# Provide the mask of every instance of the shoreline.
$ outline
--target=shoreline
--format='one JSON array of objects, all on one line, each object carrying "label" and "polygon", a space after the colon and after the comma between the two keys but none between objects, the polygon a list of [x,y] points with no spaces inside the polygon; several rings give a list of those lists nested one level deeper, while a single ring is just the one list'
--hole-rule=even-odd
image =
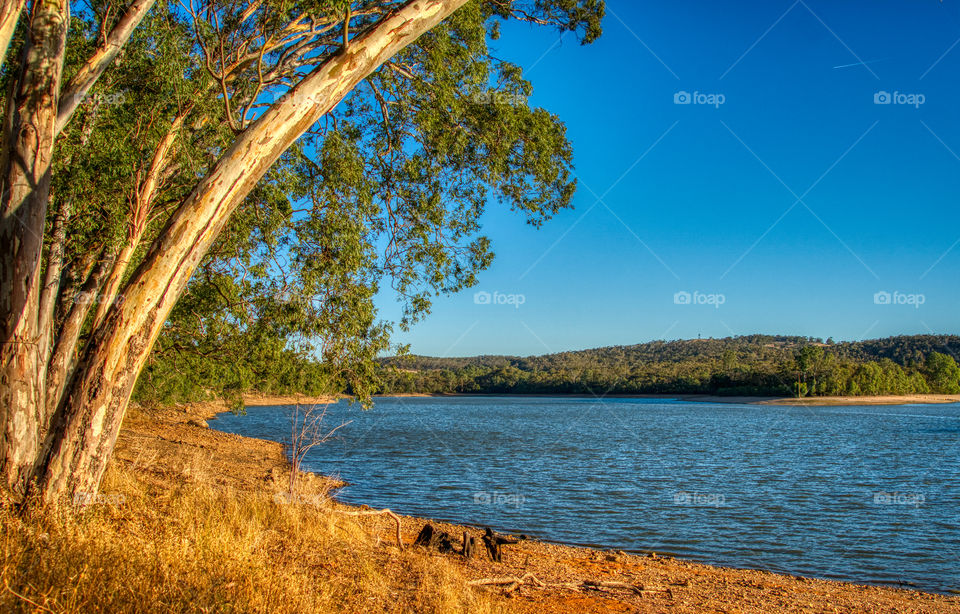
[{"label": "shoreline", "polygon": [[[929,405],[960,403],[960,394],[926,394],[855,396],[789,397],[735,395],[685,394],[612,394],[600,396],[585,394],[556,394],[534,393],[529,394],[507,393],[395,393],[373,395],[372,399],[407,398],[438,398],[477,397],[587,399],[653,399],[703,403],[760,405],[786,407],[813,406],[867,406],[920,404]],[[314,396],[294,394],[282,395],[268,395],[257,393],[243,394],[243,405],[253,407],[263,406],[308,405],[318,405],[334,403],[346,397],[342,395],[334,396],[328,395]],[[180,407],[190,406],[194,412],[206,408],[215,413],[230,411],[224,401],[213,400],[179,404]]]},{"label": "shoreline", "polygon": [[319,405],[332,403],[337,401],[341,397],[328,395],[314,396],[296,394],[288,395],[265,395],[257,393],[243,394],[244,404],[248,406],[294,405],[299,403],[305,405]]},{"label": "shoreline", "polygon": [[395,393],[374,396],[374,398],[422,398],[465,397],[554,398],[598,398],[598,400],[609,398],[674,400],[690,402],[784,406],[857,406],[880,405],[925,404],[943,404],[960,403],[960,394],[921,394],[899,395],[805,397],[746,396],[740,395],[732,396],[701,394],[611,394],[598,397],[587,394],[554,394],[534,393],[528,394],[502,393]]},{"label": "shoreline", "polygon": [[[924,591],[904,585],[872,584],[800,576],[789,573],[713,565],[700,561],[650,553],[634,553],[532,539],[506,549],[503,564],[420,550],[426,558],[450,560],[471,580],[494,577],[519,577],[531,572],[540,580],[559,583],[600,577],[602,581],[639,583],[657,587],[657,591],[640,595],[602,593],[570,594],[569,589],[524,586],[508,593],[504,611],[547,613],[617,611],[659,612],[663,610],[697,612],[707,603],[719,611],[764,612],[774,610],[789,612],[822,611],[836,607],[838,611],[960,612],[960,597],[953,594]],[[134,455],[127,443],[133,437],[167,449],[160,457],[175,458],[198,446],[219,460],[213,468],[218,482],[238,491],[264,491],[263,475],[282,476],[285,461],[280,443],[239,436],[197,426],[197,419],[206,420],[227,409],[207,402],[171,410],[139,412],[129,426],[125,421],[116,462],[130,462]],[[465,531],[479,537],[482,531],[473,526],[401,515],[403,542],[409,546],[421,528],[428,523],[459,538]],[[393,539],[393,524],[373,519],[363,525],[386,544]],[[346,510],[370,510],[365,505],[334,500],[331,504]],[[334,477],[313,476],[333,489],[342,483]],[[500,597],[499,589],[481,589]]]}]

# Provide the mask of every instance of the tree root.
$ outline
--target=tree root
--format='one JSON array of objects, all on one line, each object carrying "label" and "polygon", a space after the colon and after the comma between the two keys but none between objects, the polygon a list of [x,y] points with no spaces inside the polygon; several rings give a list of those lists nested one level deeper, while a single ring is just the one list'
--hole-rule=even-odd
[{"label": "tree root", "polygon": [[610,590],[615,589],[628,590],[641,597],[644,593],[669,592],[669,589],[656,588],[630,584],[625,582],[588,580],[578,583],[569,582],[551,583],[542,581],[531,573],[527,573],[522,576],[515,577],[486,578],[467,582],[472,586],[495,586],[502,587],[507,593],[517,589],[525,584],[539,588],[559,588],[576,591],[595,590]]},{"label": "tree root", "polygon": [[336,513],[348,516],[352,516],[356,517],[360,516],[381,515],[385,515],[390,517],[396,522],[396,538],[398,546],[402,551],[404,547],[401,535],[401,518],[389,509],[384,509],[382,510],[364,510],[358,511],[332,510]]}]

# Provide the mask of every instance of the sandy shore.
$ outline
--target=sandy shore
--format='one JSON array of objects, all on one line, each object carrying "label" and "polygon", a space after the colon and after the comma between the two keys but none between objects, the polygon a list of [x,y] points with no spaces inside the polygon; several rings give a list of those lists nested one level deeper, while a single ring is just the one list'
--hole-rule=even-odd
[{"label": "sandy shore", "polygon": [[[486,591],[501,602],[503,611],[545,614],[600,612],[920,612],[960,612],[960,596],[941,595],[909,590],[798,577],[761,571],[718,567],[662,556],[642,556],[526,540],[506,548],[503,561],[497,564],[484,555],[467,560],[457,555],[421,550],[423,558],[443,557],[459,568],[468,580],[520,577],[530,573],[542,586],[530,581],[518,587],[477,587],[471,590]],[[155,461],[143,469],[161,483],[199,452],[211,460],[214,481],[237,492],[263,492],[286,471],[282,450],[278,443],[223,433],[196,425],[218,411],[208,403],[193,407],[146,412],[133,411],[123,425],[114,462],[131,464],[147,455]],[[370,532],[381,536],[385,547],[395,542],[394,525],[375,516],[364,521]],[[402,516],[402,540],[409,546],[428,519]],[[613,589],[583,590],[584,582],[611,582],[643,587],[641,592]],[[478,529],[432,522],[458,539],[465,531],[479,537]]]},{"label": "sandy shore", "polygon": [[333,396],[316,396],[318,397],[303,395],[263,395],[256,392],[251,394],[245,394],[243,398],[245,405],[252,406],[296,405],[294,404],[309,405],[321,405],[337,402],[337,397]]},{"label": "sandy shore", "polygon": [[960,402],[960,395],[928,394],[915,394],[911,395],[854,396],[835,396],[796,398],[785,398],[754,401],[760,404],[787,405],[825,405],[829,406],[844,405],[890,405],[913,404],[946,404]]}]

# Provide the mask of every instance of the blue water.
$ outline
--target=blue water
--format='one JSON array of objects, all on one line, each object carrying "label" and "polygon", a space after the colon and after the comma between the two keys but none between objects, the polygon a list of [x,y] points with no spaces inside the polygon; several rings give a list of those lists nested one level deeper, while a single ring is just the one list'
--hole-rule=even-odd
[{"label": "blue water", "polygon": [[[449,398],[382,398],[369,412],[343,402],[332,406],[325,423],[332,427],[349,420],[336,439],[311,450],[305,468],[340,477],[351,484],[339,494],[339,499],[452,522],[481,525],[565,543],[669,554],[710,563],[869,583],[908,583],[929,591],[960,590],[960,404],[838,407],[787,407],[630,399],[453,397]],[[281,441],[289,436],[289,407],[250,407],[244,416],[224,414],[210,424],[221,431]]]}]

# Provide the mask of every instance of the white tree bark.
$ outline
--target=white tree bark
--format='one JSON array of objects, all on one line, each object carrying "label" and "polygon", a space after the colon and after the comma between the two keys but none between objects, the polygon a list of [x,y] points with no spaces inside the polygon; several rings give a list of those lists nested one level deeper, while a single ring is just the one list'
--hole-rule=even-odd
[{"label": "white tree bark", "polygon": [[0,3],[0,68],[5,62],[6,54],[18,21],[25,5],[25,0],[2,0]]},{"label": "white tree bark", "polygon": [[40,316],[40,263],[50,184],[50,173],[54,144],[54,130],[69,15],[68,0],[37,0],[33,7],[22,64],[10,102],[4,142],[7,147],[0,170],[3,189],[0,195],[0,245],[4,246],[0,259],[0,390],[0,470],[7,485],[21,491],[37,460],[44,415],[45,345],[38,323]]}]

